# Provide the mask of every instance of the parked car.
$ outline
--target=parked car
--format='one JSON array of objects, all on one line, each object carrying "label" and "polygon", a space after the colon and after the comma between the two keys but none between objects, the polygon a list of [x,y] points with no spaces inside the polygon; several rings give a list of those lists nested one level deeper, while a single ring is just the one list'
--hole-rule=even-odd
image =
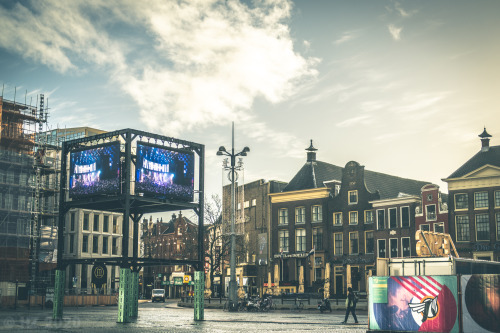
[{"label": "parked car", "polygon": [[165,290],[163,289],[153,289],[152,294],[152,302],[159,301],[165,302]]}]

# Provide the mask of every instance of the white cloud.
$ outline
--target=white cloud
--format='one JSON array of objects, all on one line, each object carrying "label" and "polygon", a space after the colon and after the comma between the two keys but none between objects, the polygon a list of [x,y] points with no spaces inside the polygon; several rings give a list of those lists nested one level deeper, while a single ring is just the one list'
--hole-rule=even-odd
[{"label": "white cloud", "polygon": [[399,41],[401,38],[401,33],[403,29],[402,27],[396,27],[395,25],[391,24],[389,24],[388,27],[388,29],[391,35],[394,40]]},{"label": "white cloud", "polygon": [[358,116],[348,119],[336,124],[337,127],[350,127],[361,124],[368,124],[372,122],[371,116],[367,115],[360,115],[362,116]]},{"label": "white cloud", "polygon": [[398,113],[409,113],[418,111],[427,110],[437,105],[449,96],[452,92],[437,92],[433,93],[414,93],[416,94],[408,93],[402,96],[402,100],[400,104],[393,107],[392,110]]},{"label": "white cloud", "polygon": [[352,40],[358,37],[359,35],[359,31],[355,30],[356,31],[347,31],[342,34],[338,39],[334,41],[334,44],[339,45]]},{"label": "white cloud", "polygon": [[[182,130],[198,129],[247,117],[252,114],[251,107],[255,98],[260,97],[272,103],[278,103],[296,92],[297,86],[306,78],[316,75],[315,66],[318,60],[304,57],[294,51],[294,46],[287,23],[290,17],[291,3],[286,0],[261,0],[253,7],[238,1],[207,0],[179,1],[150,1],[146,7],[142,2],[109,0],[59,2],[55,0],[41,2],[33,0],[25,5],[18,4],[8,10],[0,6],[0,46],[17,53],[30,60],[43,64],[64,74],[80,74],[89,68],[107,71],[112,81],[117,83],[134,99],[149,130],[177,136]],[[129,28],[142,37],[118,37],[115,28]]]}]

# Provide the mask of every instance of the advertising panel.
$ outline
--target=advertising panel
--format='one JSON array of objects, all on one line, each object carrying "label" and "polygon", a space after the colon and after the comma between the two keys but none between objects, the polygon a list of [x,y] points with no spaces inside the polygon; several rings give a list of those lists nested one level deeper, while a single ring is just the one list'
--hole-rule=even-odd
[{"label": "advertising panel", "polygon": [[71,152],[70,157],[69,194],[70,198],[82,198],[89,196],[107,194],[116,194],[120,193],[120,143],[116,141],[109,143]]},{"label": "advertising panel", "polygon": [[146,196],[151,196],[156,198],[176,200],[188,202],[193,202],[194,186],[194,153],[190,151],[186,151],[162,147],[142,142],[137,142],[137,158],[135,184],[135,194],[142,193]]},{"label": "advertising panel", "polygon": [[461,276],[462,306],[463,332],[467,333],[492,332],[500,332],[500,275],[484,274],[486,275],[465,275]]},{"label": "advertising panel", "polygon": [[457,276],[393,276],[391,277],[371,277],[369,281],[370,295],[376,295],[376,297],[370,297],[370,329],[375,330],[436,332],[459,332],[458,318],[457,285]]}]

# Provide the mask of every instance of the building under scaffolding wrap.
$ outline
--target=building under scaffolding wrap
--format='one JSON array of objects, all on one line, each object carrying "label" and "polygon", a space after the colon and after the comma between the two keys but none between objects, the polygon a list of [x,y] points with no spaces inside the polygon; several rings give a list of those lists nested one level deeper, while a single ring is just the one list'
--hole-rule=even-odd
[{"label": "building under scaffolding wrap", "polygon": [[34,287],[41,279],[40,270],[53,268],[40,262],[47,262],[47,255],[41,256],[45,248],[55,248],[54,240],[56,232],[55,227],[58,208],[56,199],[59,186],[57,181],[55,159],[51,160],[45,156],[46,144],[37,139],[37,133],[42,131],[47,119],[47,110],[44,106],[44,96],[40,94],[40,104],[39,108],[0,97],[0,268],[0,290],[4,296],[8,296],[12,291],[8,284],[19,282],[20,294],[26,293],[28,285]]}]

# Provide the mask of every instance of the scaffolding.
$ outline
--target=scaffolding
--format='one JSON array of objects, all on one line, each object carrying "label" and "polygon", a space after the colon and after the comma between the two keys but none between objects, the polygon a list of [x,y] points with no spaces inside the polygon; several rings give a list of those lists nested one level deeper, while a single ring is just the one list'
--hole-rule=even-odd
[{"label": "scaffolding", "polygon": [[40,278],[40,262],[46,262],[48,256],[43,253],[49,248],[55,249],[56,231],[58,209],[56,197],[58,197],[57,156],[50,157],[51,143],[41,140],[39,134],[47,127],[48,109],[44,95],[39,95],[39,107],[17,102],[0,97],[0,258],[0,262],[3,268],[0,272],[0,281],[29,283],[32,290],[39,284]]}]

